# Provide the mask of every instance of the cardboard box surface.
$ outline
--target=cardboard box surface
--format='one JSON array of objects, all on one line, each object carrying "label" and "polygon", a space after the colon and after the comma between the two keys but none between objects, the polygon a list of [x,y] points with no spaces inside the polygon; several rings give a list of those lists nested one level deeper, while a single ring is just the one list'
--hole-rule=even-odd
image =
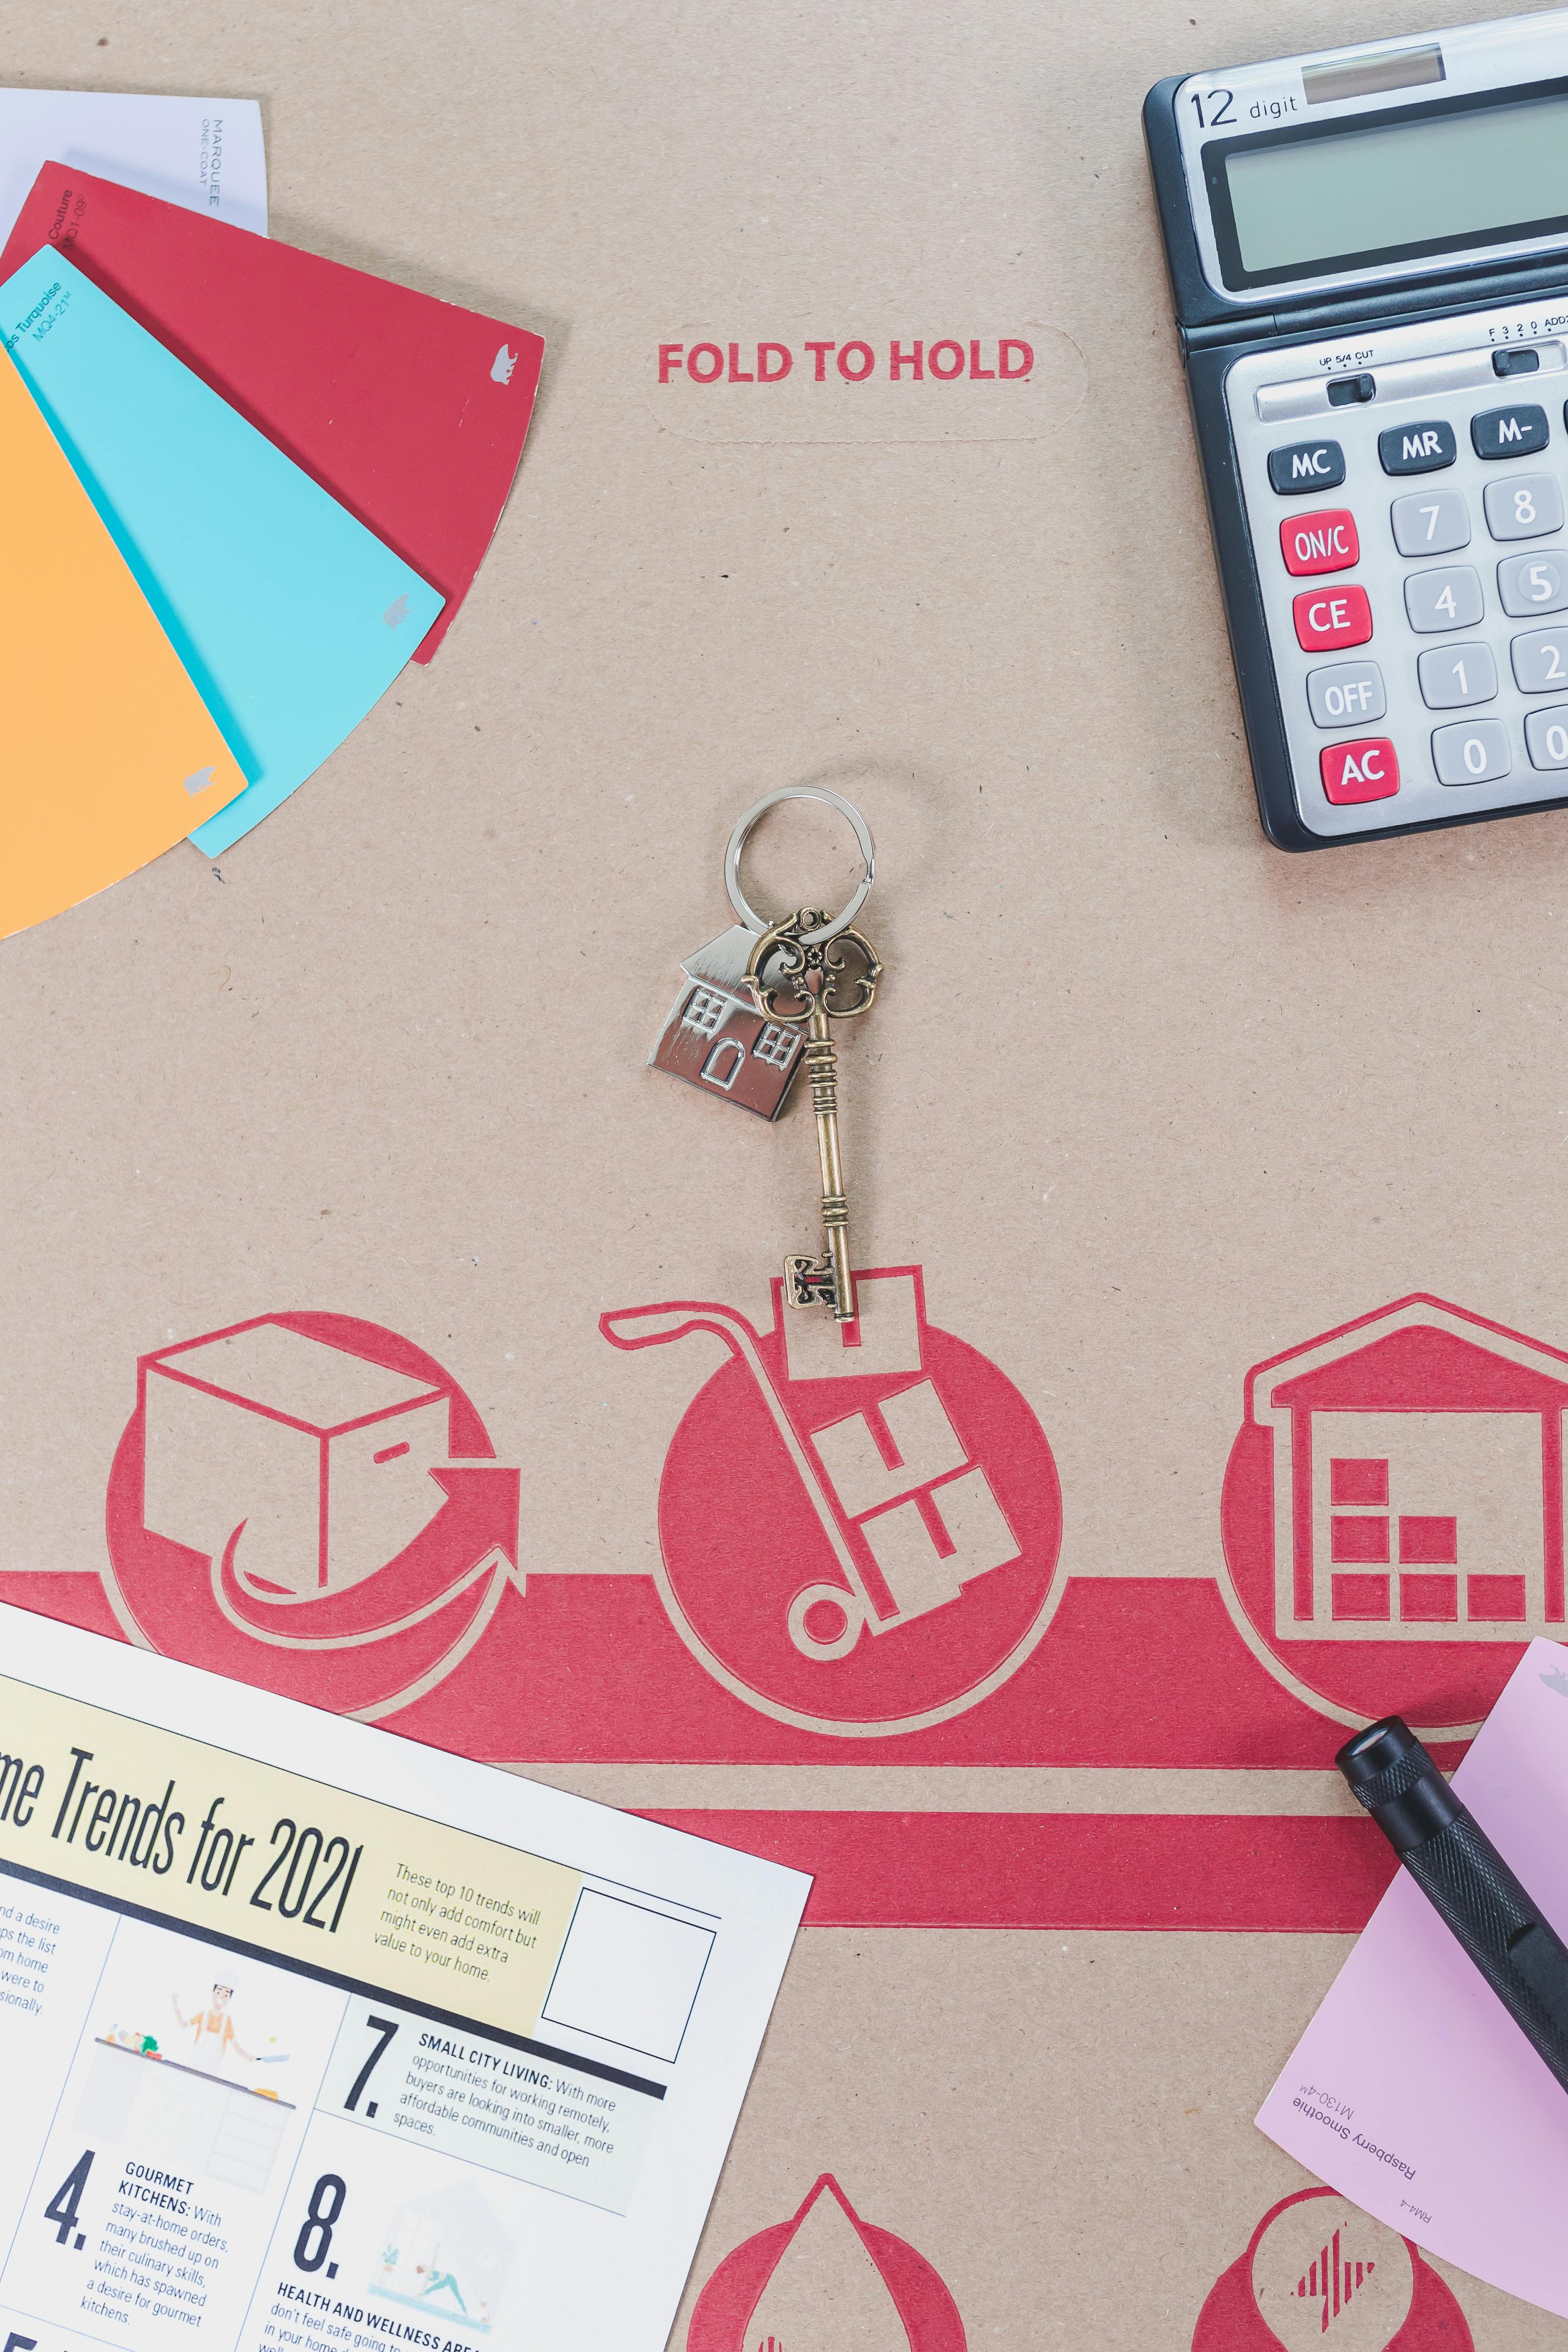
[{"label": "cardboard box surface", "polygon": [[[1363,1363],[1352,1458],[1389,1464],[1388,1520],[1452,1521],[1455,1556],[1408,1571],[1482,1580],[1541,1504],[1541,1463],[1486,1439],[1500,1371],[1568,1350],[1563,1191],[1568,824],[1546,815],[1288,861],[1258,831],[1138,126],[1143,91],[1164,73],[1430,28],[1415,0],[1162,7],[666,7],[195,5],[128,0],[90,20],[0,3],[9,74],[28,83],[254,91],[266,105],[274,233],[542,333],[548,355],[522,471],[488,561],[432,667],[408,672],[329,765],[216,867],[183,848],[0,956],[7,1338],[0,1381],[3,1559],[16,1597],[805,1864],[819,1882],[674,2339],[680,2352],[800,2352],[1031,2345],[1208,2352],[1305,2342],[1309,2183],[1249,2121],[1388,1869],[1330,1767],[1345,1724],[1400,1704],[1455,1753],[1518,1653],[1500,1617],[1295,1619],[1268,1367],[1301,1349]],[[841,1108],[857,1265],[880,1271],[853,1368],[831,1328],[779,1330],[772,1289],[784,1253],[819,1246],[810,1118],[741,1118],[646,1066],[692,951],[728,920],[720,865],[733,819],[765,790],[812,780],[850,795],[878,835],[878,883],[860,920],[888,968],[874,1010],[841,1036]],[[264,1317],[447,1400],[437,1515],[330,1601],[344,1648],[294,1651],[272,1639],[320,1559],[290,1536],[235,1621],[215,1611],[207,1557],[233,1500],[222,1446],[192,1456],[199,1547],[147,1520],[138,1362]],[[1389,2245],[1383,2287],[1314,2343],[1545,2352],[1562,2326]],[[900,1611],[864,1531],[909,1505],[876,1471],[921,1470],[920,1538],[950,1566],[940,1480],[978,1470],[1016,1550],[931,1608]],[[844,896],[854,865],[826,813],[795,805],[758,832],[746,886],[773,913]],[[802,1650],[789,1612],[809,1584],[854,1591],[861,1627],[840,1656]],[[1392,1414],[1476,1415],[1451,1463],[1393,1444]],[[1315,1492],[1304,1557],[1332,1576],[1334,1496]],[[1560,1630],[1561,1580],[1524,1595],[1528,1622]],[[1390,1312],[1418,1341],[1376,1358]]]}]

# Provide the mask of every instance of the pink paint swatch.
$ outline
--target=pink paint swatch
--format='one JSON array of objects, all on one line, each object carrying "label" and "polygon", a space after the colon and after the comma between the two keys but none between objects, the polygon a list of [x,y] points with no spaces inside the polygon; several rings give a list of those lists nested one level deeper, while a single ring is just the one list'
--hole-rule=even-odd
[{"label": "pink paint swatch", "polygon": [[[1407,1874],[1401,1869],[1257,2117],[1260,2128],[1314,2174],[1389,2226],[1480,2278],[1564,2317],[1568,2309],[1568,2098]],[[1455,1789],[1558,1930],[1568,1940],[1568,1649],[1542,1639],[1532,1642],[1454,1780]]]}]

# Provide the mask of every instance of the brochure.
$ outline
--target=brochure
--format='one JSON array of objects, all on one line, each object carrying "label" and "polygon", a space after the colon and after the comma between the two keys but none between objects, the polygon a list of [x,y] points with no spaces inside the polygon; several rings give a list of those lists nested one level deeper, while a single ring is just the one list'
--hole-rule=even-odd
[{"label": "brochure", "polygon": [[0,2165],[0,2342],[64,2352],[98,2348],[468,2352],[489,2341],[567,2352],[658,2352],[667,2336],[808,1889],[798,1873],[0,1604],[0,2076],[6,2089]]}]

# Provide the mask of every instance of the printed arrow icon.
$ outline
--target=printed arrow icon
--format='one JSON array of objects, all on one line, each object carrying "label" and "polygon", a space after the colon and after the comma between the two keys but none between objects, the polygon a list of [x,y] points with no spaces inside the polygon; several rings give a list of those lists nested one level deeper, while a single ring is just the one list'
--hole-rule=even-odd
[{"label": "printed arrow icon", "polygon": [[521,1469],[486,1461],[455,1462],[430,1467],[427,1474],[446,1493],[461,1512],[468,1538],[463,1557],[478,1560],[488,1549],[500,1549],[516,1572],[519,1566],[521,1500]]}]

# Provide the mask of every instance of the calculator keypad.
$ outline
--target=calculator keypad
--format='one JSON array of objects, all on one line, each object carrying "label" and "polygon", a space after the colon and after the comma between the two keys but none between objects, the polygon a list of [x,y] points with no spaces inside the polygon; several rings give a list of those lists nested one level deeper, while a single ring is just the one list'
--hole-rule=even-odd
[{"label": "calculator keypad", "polygon": [[[1226,394],[1300,814],[1323,837],[1568,797],[1568,303],[1365,330],[1351,368],[1342,345],[1306,344],[1248,354],[1229,369]],[[1505,341],[1513,360],[1534,341],[1540,363],[1500,383],[1491,358]],[[1336,383],[1371,383],[1373,396],[1324,407]],[[1313,404],[1331,435],[1309,440]]]},{"label": "calculator keypad", "polygon": [[1553,612],[1568,604],[1568,562],[1562,550],[1506,558],[1498,567],[1498,591],[1504,612],[1514,616]]},{"label": "calculator keypad", "polygon": [[1511,668],[1520,691],[1531,695],[1568,689],[1568,629],[1519,635],[1510,641]]},{"label": "calculator keypad", "polygon": [[1358,740],[1324,748],[1320,756],[1320,768],[1325,796],[1333,805],[1357,805],[1394,796],[1398,791],[1399,774],[1397,754],[1392,742],[1385,737]]},{"label": "calculator keypad", "polygon": [[1325,509],[1289,518],[1280,527],[1280,547],[1288,572],[1294,576],[1325,573],[1353,567],[1359,559],[1359,541],[1354,516],[1347,509]]},{"label": "calculator keypad", "polygon": [[1373,635],[1373,622],[1366,591],[1353,584],[1303,593],[1294,599],[1294,623],[1299,642],[1304,649],[1314,651],[1346,647],[1367,642]]},{"label": "calculator keypad", "polygon": [[1309,702],[1314,722],[1319,728],[1342,730],[1347,726],[1381,719],[1386,712],[1386,695],[1379,666],[1368,660],[1324,667],[1309,672],[1306,682]]},{"label": "calculator keypad", "polygon": [[1395,498],[1390,510],[1391,526],[1398,551],[1408,557],[1451,552],[1468,546],[1472,535],[1468,504],[1461,491],[1436,488]]},{"label": "calculator keypad", "polygon": [[1484,509],[1490,537],[1504,541],[1549,535],[1563,530],[1564,519],[1563,496],[1554,475],[1532,473],[1489,481],[1484,491]]},{"label": "calculator keypad", "polygon": [[1568,770],[1568,705],[1553,709],[1532,710],[1526,716],[1525,728],[1530,758],[1534,766],[1542,770]]},{"label": "calculator keypad", "polygon": [[1492,653],[1485,644],[1468,643],[1426,650],[1418,656],[1418,677],[1423,699],[1431,709],[1450,709],[1494,700],[1498,692],[1498,675]]},{"label": "calculator keypad", "polygon": [[1454,565],[1410,574],[1405,580],[1405,601],[1410,629],[1423,635],[1471,627],[1480,621],[1485,606],[1480,577],[1472,565]]},{"label": "calculator keypad", "polygon": [[1432,736],[1433,759],[1440,782],[1447,786],[1469,785],[1505,778],[1510,772],[1510,752],[1507,728],[1497,719],[1479,719],[1438,728]]}]

